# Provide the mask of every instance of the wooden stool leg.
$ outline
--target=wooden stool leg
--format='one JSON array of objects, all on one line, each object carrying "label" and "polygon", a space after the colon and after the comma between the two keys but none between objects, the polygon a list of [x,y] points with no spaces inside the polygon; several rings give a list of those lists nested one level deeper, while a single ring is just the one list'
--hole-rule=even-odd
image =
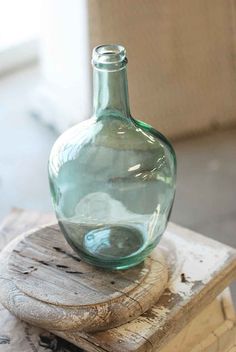
[{"label": "wooden stool leg", "polygon": [[172,351],[181,352],[236,352],[236,316],[230,292],[228,288],[209,305],[163,348],[161,349],[157,349],[156,352],[174,352]]}]

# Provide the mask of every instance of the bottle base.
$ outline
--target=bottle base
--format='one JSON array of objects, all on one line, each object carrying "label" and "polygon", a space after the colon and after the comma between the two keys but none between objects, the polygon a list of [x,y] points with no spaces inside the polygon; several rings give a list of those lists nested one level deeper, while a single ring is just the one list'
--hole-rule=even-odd
[{"label": "bottle base", "polygon": [[119,260],[102,260],[83,251],[82,251],[75,246],[70,240],[70,239],[66,237],[66,240],[75,251],[78,255],[79,258],[85,262],[94,266],[102,268],[108,270],[125,270],[133,267],[138,265],[143,262],[148,255],[151,252],[152,248],[147,251],[142,252],[141,254],[135,255],[129,258],[123,258]]},{"label": "bottle base", "polygon": [[103,226],[96,228],[89,226],[85,227],[77,224],[67,223],[59,221],[59,225],[67,241],[73,249],[74,249],[81,259],[90,264],[107,269],[114,270],[122,270],[130,268],[137,265],[143,261],[153,248],[155,246],[145,246],[145,239],[143,233],[138,228],[129,226],[121,226],[117,225]]}]

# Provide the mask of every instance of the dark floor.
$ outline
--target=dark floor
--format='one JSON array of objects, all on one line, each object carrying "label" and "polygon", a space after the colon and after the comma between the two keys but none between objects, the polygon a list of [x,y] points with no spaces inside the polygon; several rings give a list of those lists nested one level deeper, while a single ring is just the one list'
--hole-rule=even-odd
[{"label": "dark floor", "polygon": [[175,143],[175,149],[177,154],[178,168],[177,190],[175,203],[172,216],[172,220],[180,224],[207,235],[234,247],[236,247],[236,129],[224,131],[218,131],[201,137],[189,139],[181,142]]},{"label": "dark floor", "polygon": [[[178,178],[176,199],[172,216],[173,221],[230,245],[236,248],[236,128],[225,131],[219,131],[201,137],[180,141],[175,144],[178,162]],[[37,69],[29,69],[8,77],[0,79],[0,203],[0,218],[4,217],[12,206],[37,209],[43,211],[51,210],[47,176],[47,160],[49,151],[56,136],[50,129],[31,117],[28,113],[32,91],[39,79]],[[234,288],[234,297],[236,302],[236,288]]]}]

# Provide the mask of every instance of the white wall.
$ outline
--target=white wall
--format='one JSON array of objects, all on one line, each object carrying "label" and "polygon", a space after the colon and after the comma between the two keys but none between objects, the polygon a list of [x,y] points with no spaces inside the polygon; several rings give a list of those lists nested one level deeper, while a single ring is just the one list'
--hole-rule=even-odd
[{"label": "white wall", "polygon": [[34,95],[33,109],[44,120],[60,131],[64,130],[69,126],[89,117],[91,113],[91,97],[90,56],[88,26],[87,0],[49,0],[43,0],[41,14],[41,48],[40,61],[42,76],[42,80],[41,84],[37,89]]}]

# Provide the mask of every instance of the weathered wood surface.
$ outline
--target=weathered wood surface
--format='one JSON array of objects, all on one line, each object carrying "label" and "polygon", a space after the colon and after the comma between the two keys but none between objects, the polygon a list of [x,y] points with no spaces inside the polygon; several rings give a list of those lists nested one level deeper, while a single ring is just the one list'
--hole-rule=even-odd
[{"label": "weathered wood surface", "polygon": [[167,286],[168,274],[167,266],[160,250],[156,254],[155,258],[149,258],[139,265],[128,270],[118,271],[109,271],[100,269],[81,261],[68,244],[57,225],[50,225],[18,237],[5,248],[0,255],[0,296],[2,304],[18,317],[33,324],[49,329],[95,331],[102,330],[121,325],[139,316],[148,310],[156,302]]},{"label": "weathered wood surface", "polygon": [[226,352],[236,344],[236,316],[229,288],[227,289],[210,304],[178,334],[165,346],[163,348],[155,350],[157,352],[174,352],[178,351],[185,352]]},{"label": "weathered wood surface", "polygon": [[166,344],[185,326],[195,317],[231,282],[236,278],[236,250],[198,234],[173,224],[169,224],[168,228],[160,244],[163,250],[165,249],[170,270],[170,277],[168,287],[156,305],[153,306],[149,311],[133,321],[120,327],[101,332],[90,334],[73,332],[59,333],[63,337],[89,351],[108,351],[112,352],[135,351],[143,352],[161,349]]},{"label": "weathered wood surface", "polygon": [[[236,316],[229,289],[227,289],[211,303],[204,308],[192,321],[166,344],[161,348],[152,348],[154,349],[147,348],[146,351],[165,352],[235,352],[228,349],[233,348],[236,344]],[[79,337],[81,346],[87,350],[87,345],[85,341]],[[107,351],[107,349],[101,349],[98,347],[93,346],[91,351]],[[74,335],[76,343],[78,340]]]},{"label": "weathered wood surface", "polygon": [[[170,275],[169,287],[165,292],[158,303],[148,312],[134,321],[126,324],[121,327],[112,329],[105,332],[93,333],[84,333],[56,331],[54,332],[88,351],[150,351],[152,350],[161,351],[160,346],[167,346],[167,342],[173,339],[176,334],[194,318],[200,313],[202,309],[212,302],[217,294],[235,278],[235,273],[236,267],[235,260],[235,250],[175,225],[170,224],[161,243],[162,249],[167,251],[167,258],[171,266]],[[13,214],[10,223],[6,223],[8,229],[14,237],[18,232],[18,226],[25,230],[37,223],[36,217],[31,221],[32,214],[29,212]],[[25,220],[23,227],[20,218]],[[208,351],[206,348],[200,351]],[[27,216],[29,221],[27,226]]]}]

